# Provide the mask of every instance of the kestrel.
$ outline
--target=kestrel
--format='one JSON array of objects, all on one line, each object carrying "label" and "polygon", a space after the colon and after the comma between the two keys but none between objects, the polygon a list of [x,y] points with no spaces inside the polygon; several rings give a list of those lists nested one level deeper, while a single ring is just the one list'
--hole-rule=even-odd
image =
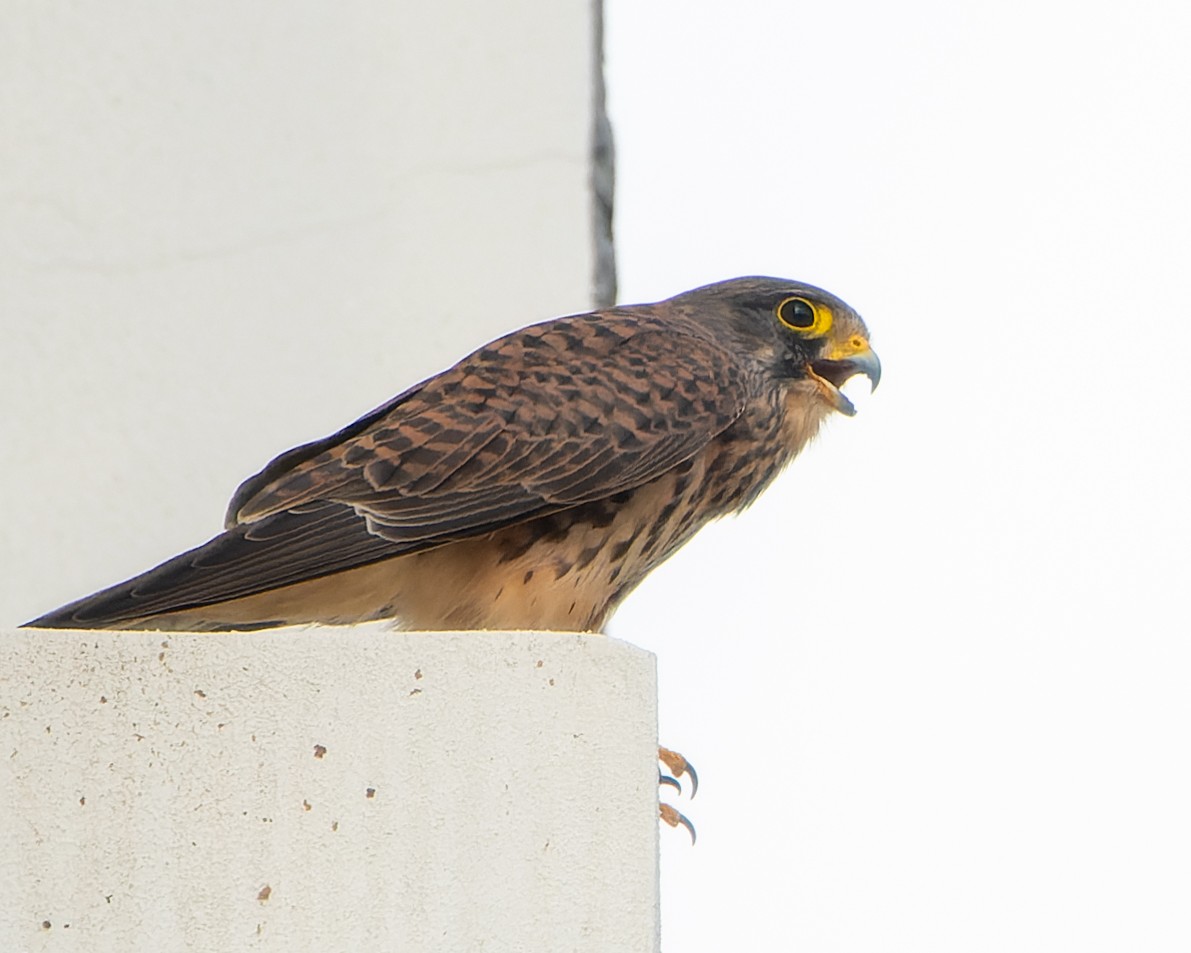
[{"label": "kestrel", "polygon": [[126,582],[63,606],[27,624],[40,627],[235,630],[304,623],[341,624],[389,618],[408,629],[533,629],[599,631],[628,592],[708,521],[746,507],[803,448],[832,412],[855,412],[839,386],[861,373],[876,387],[881,369],[862,319],[844,302],[821,289],[792,280],[752,276],[712,284],[657,303],[611,308],[538,323],[491,342],[442,373],[411,388],[333,435],[281,454],[237,489],[222,534]]}]

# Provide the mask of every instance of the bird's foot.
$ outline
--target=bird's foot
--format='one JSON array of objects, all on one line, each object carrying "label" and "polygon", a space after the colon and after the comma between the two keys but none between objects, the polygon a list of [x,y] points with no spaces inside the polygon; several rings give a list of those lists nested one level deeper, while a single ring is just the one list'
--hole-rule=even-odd
[{"label": "bird's foot", "polygon": [[[673,786],[681,795],[683,789],[679,779],[685,775],[690,779],[692,799],[698,791],[698,776],[694,768],[681,754],[663,747],[658,748],[658,759],[672,773],[668,775],[659,773],[659,785]],[[696,840],[696,831],[690,820],[670,805],[662,803],[659,808],[660,819],[672,827],[684,826],[690,834],[693,845]]]},{"label": "bird's foot", "polygon": [[692,845],[695,844],[697,835],[694,826],[688,818],[679,812],[671,805],[662,803],[659,808],[659,813],[660,819],[672,827],[676,828],[680,825],[684,826],[688,831],[691,837]]},{"label": "bird's foot", "polygon": [[671,774],[661,776],[660,783],[672,786],[681,794],[682,786],[678,779],[685,775],[691,780],[691,798],[696,795],[698,787],[698,776],[693,766],[679,753],[663,747],[658,748],[658,758],[669,770]]}]

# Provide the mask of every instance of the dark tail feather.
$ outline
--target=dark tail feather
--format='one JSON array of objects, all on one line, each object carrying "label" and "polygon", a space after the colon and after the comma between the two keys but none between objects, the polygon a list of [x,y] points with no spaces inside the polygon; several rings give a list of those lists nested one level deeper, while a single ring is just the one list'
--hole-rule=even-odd
[{"label": "dark tail feather", "polygon": [[201,545],[133,578],[70,603],[26,623],[23,627],[88,629],[109,628],[202,607],[325,576],[407,552],[418,547],[384,540],[368,532],[365,522],[352,508],[338,504],[326,504],[295,511],[284,512],[252,524],[237,525]]}]

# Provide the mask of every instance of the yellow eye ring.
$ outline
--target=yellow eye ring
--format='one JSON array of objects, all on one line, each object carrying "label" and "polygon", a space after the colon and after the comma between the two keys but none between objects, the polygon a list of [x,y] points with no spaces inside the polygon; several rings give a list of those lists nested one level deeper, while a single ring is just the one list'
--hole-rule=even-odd
[{"label": "yellow eye ring", "polygon": [[775,314],[781,324],[805,337],[817,337],[825,335],[830,329],[832,322],[832,313],[826,306],[799,296],[792,296],[782,300],[775,309]]}]

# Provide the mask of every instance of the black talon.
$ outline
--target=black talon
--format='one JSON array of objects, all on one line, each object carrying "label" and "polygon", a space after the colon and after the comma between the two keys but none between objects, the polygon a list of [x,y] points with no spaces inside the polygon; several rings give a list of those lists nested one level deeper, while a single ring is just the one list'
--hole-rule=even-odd
[{"label": "black talon", "polygon": [[678,822],[686,828],[691,836],[692,846],[694,846],[697,838],[696,831],[693,824],[684,814],[677,813]]},{"label": "black talon", "polygon": [[696,832],[694,827],[690,820],[675,809],[672,805],[666,804],[660,804],[659,807],[660,818],[671,827],[684,826],[690,834],[693,846],[696,841]]},{"label": "black talon", "polygon": [[691,780],[691,798],[696,795],[699,781],[697,773],[693,765],[683,756],[675,751],[659,746],[658,760],[668,767],[675,778],[685,775],[689,776]]},{"label": "black talon", "polygon": [[682,787],[679,781],[675,778],[671,776],[662,774],[659,773],[659,785],[666,785],[674,787],[679,794],[682,795]]}]

